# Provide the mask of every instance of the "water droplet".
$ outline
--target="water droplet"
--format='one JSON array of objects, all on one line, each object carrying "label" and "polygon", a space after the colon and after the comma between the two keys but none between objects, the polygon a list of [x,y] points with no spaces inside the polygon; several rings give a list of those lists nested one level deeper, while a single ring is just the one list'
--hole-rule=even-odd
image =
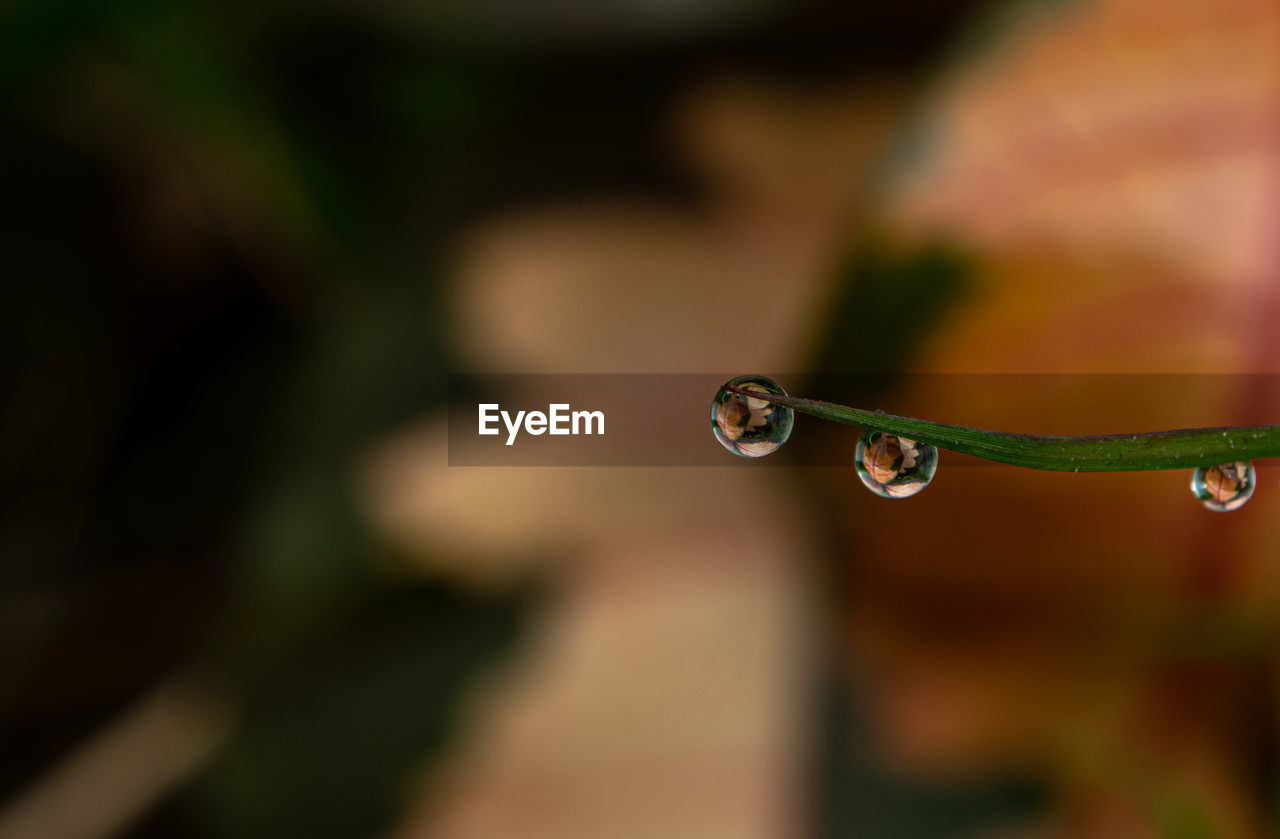
[{"label": "water droplet", "polygon": [[747,397],[724,390],[724,387],[736,387],[760,392],[786,395],[785,391],[768,377],[745,375],[730,380],[719,390],[711,405],[711,425],[717,440],[729,451],[743,457],[762,457],[775,451],[789,438],[794,420],[794,411],[789,407],[773,405],[764,400]]},{"label": "water droplet", "polygon": [[855,452],[855,465],[859,477],[867,488],[886,498],[904,498],[917,494],[931,482],[937,467],[938,455],[935,447],[895,435],[867,429],[860,437]]},{"label": "water droplet", "polygon": [[1245,504],[1252,495],[1256,484],[1256,472],[1250,461],[1240,461],[1211,467],[1201,467],[1194,470],[1190,484],[1192,493],[1211,511],[1222,512],[1236,510]]}]

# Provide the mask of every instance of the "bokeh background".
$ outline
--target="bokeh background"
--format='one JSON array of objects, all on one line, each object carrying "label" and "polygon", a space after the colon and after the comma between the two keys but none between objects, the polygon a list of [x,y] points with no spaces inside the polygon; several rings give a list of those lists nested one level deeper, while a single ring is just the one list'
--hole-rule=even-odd
[{"label": "bokeh background", "polygon": [[[1271,0],[1057,0],[867,3],[774,0],[296,3],[13,0],[0,14],[0,835],[6,839],[97,837],[361,837],[475,839],[683,837],[1259,837],[1276,835],[1280,532],[1275,469],[1264,464],[1256,498],[1229,516],[1199,510],[1178,473],[1062,476],[995,467],[946,470],[918,499],[888,503],[858,487],[851,468],[450,468],[444,426],[448,373],[793,373],[794,380],[859,371],[882,376],[878,407],[950,421],[1049,433],[1129,430],[1124,420],[1159,414],[1172,426],[1274,420],[1276,389],[1237,374],[1280,374],[1280,8]],[[1101,391],[1064,384],[1055,397],[1019,401],[935,384],[948,374],[1121,375]],[[848,430],[797,423],[797,445],[828,447],[836,467],[852,460]],[[1191,394],[1146,386],[1164,373],[1204,374]],[[655,435],[671,405],[653,405]]]}]

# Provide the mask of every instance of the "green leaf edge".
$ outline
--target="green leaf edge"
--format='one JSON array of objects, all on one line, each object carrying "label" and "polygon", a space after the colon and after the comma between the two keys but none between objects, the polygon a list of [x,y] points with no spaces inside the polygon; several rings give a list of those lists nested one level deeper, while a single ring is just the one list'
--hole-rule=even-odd
[{"label": "green leaf edge", "polygon": [[1043,436],[1003,432],[945,424],[803,398],[726,386],[723,390],[785,407],[827,420],[896,434],[922,443],[991,461],[1033,469],[1070,472],[1109,472],[1184,469],[1280,456],[1280,425],[1211,427],[1126,434],[1075,436]]}]

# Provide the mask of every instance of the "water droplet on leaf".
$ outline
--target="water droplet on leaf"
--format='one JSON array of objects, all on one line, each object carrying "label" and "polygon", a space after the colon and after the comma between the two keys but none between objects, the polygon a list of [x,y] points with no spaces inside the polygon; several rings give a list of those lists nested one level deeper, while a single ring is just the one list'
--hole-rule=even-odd
[{"label": "water droplet on leaf", "polygon": [[1194,470],[1191,480],[1191,491],[1207,509],[1217,512],[1224,512],[1238,509],[1246,503],[1253,493],[1256,482],[1256,472],[1250,461],[1240,461],[1211,467],[1201,467]]},{"label": "water droplet on leaf", "polygon": [[917,494],[929,484],[936,471],[938,456],[936,447],[884,432],[867,430],[860,437],[855,452],[855,465],[859,477],[867,488],[886,498],[904,498]]},{"label": "water droplet on leaf", "polygon": [[795,414],[791,408],[771,404],[764,400],[729,392],[723,387],[736,387],[761,393],[786,395],[785,391],[769,378],[763,376],[745,375],[730,380],[719,390],[711,405],[711,425],[717,440],[729,451],[743,457],[760,457],[776,451],[789,438]]}]

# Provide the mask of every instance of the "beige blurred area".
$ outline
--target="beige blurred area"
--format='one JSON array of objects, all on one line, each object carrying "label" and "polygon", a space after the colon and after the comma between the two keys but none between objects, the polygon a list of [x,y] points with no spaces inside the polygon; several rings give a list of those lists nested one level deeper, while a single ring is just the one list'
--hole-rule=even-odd
[{"label": "beige blurred area", "polygon": [[[410,810],[393,836],[480,839],[507,837],[772,837],[796,835],[805,829],[806,689],[813,636],[812,545],[785,481],[769,469],[449,468],[443,420],[428,418],[370,456],[366,480],[369,513],[389,537],[425,562],[424,569],[492,587],[517,578],[542,556],[560,556],[552,605],[523,658],[479,690],[452,759],[424,779],[424,804]],[[711,77],[671,109],[669,128],[710,188],[710,201],[696,210],[616,200],[531,208],[481,224],[466,237],[455,275],[457,341],[476,370],[532,372],[669,372],[786,369],[800,363],[808,324],[817,320],[858,177],[888,142],[904,98],[895,87],[863,84],[819,91],[780,88],[745,78]],[[441,556],[462,558],[439,568]]]},{"label": "beige blurred area", "polygon": [[814,90],[724,75],[707,79],[673,107],[668,127],[710,195],[697,209],[616,200],[532,208],[482,225],[467,237],[458,258],[454,328],[468,359],[480,371],[548,373],[648,373],[794,369],[805,360],[812,323],[819,321],[854,201],[873,174],[870,168],[893,138],[907,98],[901,83],[860,83]]},{"label": "beige blurred area", "polygon": [[[1276,233],[1280,227],[1280,9],[1267,0],[1212,3],[1100,0],[1065,4],[1020,4],[967,49],[917,108],[890,84],[803,93],[733,78],[711,78],[673,110],[670,123],[715,196],[696,210],[615,200],[529,208],[476,226],[457,255],[455,339],[476,371],[622,372],[787,370],[803,363],[814,323],[823,323],[835,261],[865,218],[907,249],[946,237],[976,258],[973,288],[924,339],[916,373],[1275,373],[1280,355]],[[1056,809],[1032,837],[1168,836],[1170,800],[1229,838],[1263,837],[1269,817],[1250,784],[1256,683],[1274,680],[1277,506],[1273,471],[1245,511],[1219,518],[1191,506],[1183,475],[1064,476],[1003,469],[945,469],[933,488],[902,506],[868,496],[850,475],[826,476],[820,488],[850,512],[841,526],[858,570],[841,607],[851,669],[864,676],[878,753],[899,770],[922,777],[971,778],[1004,766],[1030,767],[1053,785]],[[370,455],[364,484],[371,518],[429,569],[491,587],[519,577],[539,555],[567,557],[553,571],[563,589],[527,654],[480,690],[450,762],[423,779],[423,804],[407,812],[394,837],[768,837],[802,832],[804,676],[816,628],[811,530],[786,482],[745,470],[449,469],[442,424],[429,417]],[[1021,430],[1054,407],[1061,424],[1097,422],[1097,412],[1065,400],[1061,405],[993,404],[974,406],[987,426]],[[1219,424],[1266,409],[1236,386],[1213,392]],[[939,411],[931,394],[904,391],[893,406],[905,413]],[[890,144],[901,152],[890,175],[876,168]],[[909,124],[918,135],[890,143]]]}]

